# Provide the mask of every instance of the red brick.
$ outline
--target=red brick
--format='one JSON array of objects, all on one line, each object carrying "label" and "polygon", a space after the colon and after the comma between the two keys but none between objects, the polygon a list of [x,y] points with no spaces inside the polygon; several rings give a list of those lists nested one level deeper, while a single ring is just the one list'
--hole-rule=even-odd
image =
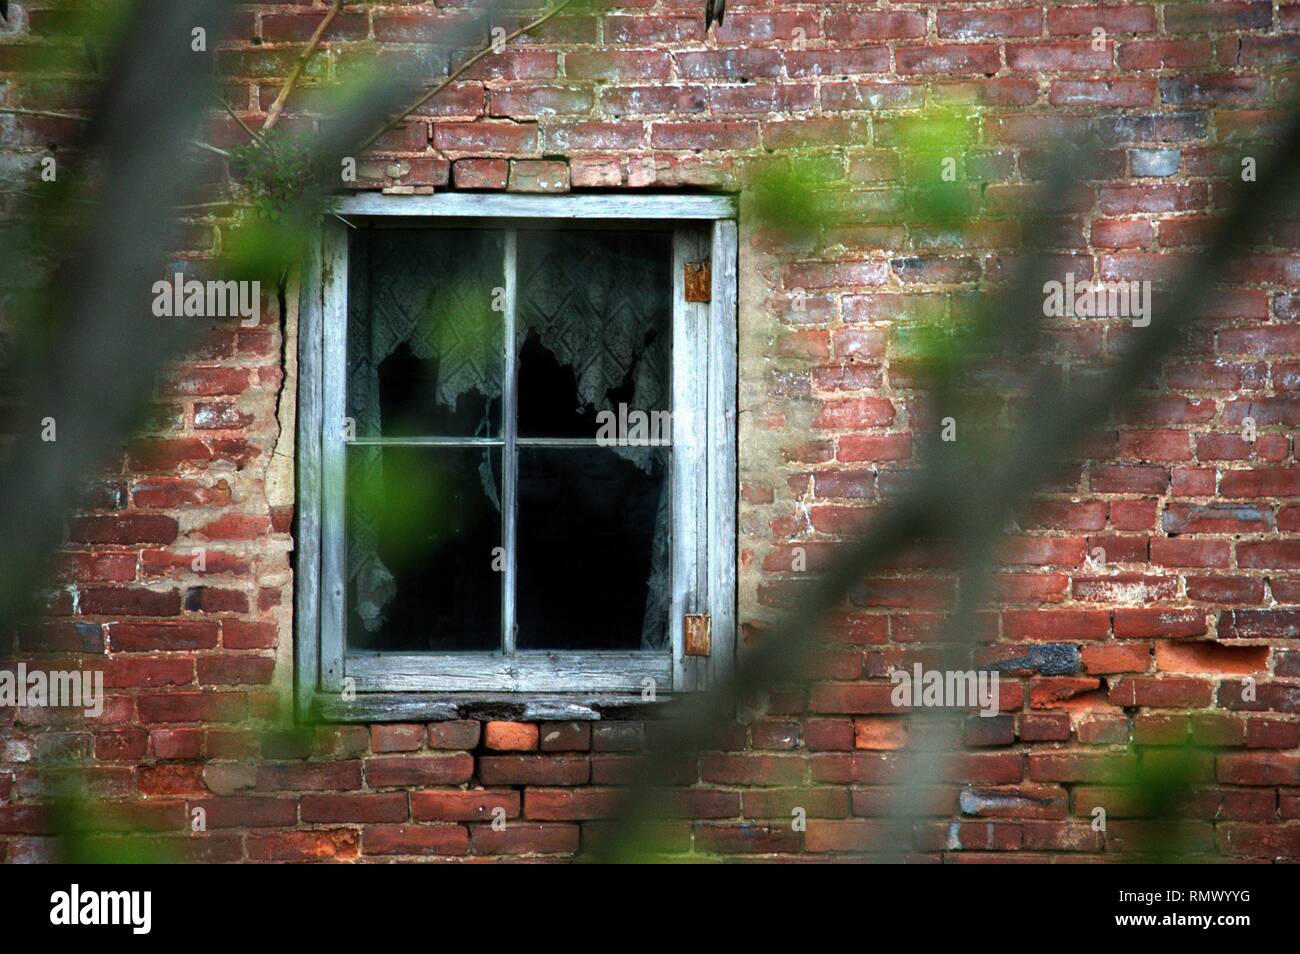
[{"label": "red brick", "polygon": [[682,77],[693,80],[710,79],[733,81],[739,78],[750,80],[761,78],[776,78],[780,76],[782,65],[782,56],[779,50],[756,48],[679,53],[676,57],[678,70]]},{"label": "red brick", "polygon": [[806,764],[803,758],[797,756],[777,755],[704,755],[700,761],[700,773],[702,781],[731,785],[788,785],[803,782]]},{"label": "red brick", "polygon": [[1243,568],[1262,569],[1293,569],[1300,568],[1300,541],[1262,541],[1260,542],[1242,542],[1237,545],[1238,565]]},{"label": "red brick", "polygon": [[508,189],[513,192],[542,193],[565,193],[570,189],[568,162],[531,160],[511,161]]},{"label": "red brick", "polygon": [[521,793],[509,790],[494,790],[478,789],[464,790],[439,790],[414,791],[410,795],[411,818],[418,821],[492,821],[499,808],[507,819],[520,817]]},{"label": "red brick", "polygon": [[1008,69],[1031,71],[1039,70],[1060,71],[1079,71],[1104,70],[1112,64],[1112,44],[1106,42],[1104,50],[1095,50],[1090,42],[1057,41],[1049,42],[1007,44],[1005,52]]},{"label": "red brick", "polygon": [[1221,783],[1239,785],[1300,785],[1300,757],[1279,754],[1251,753],[1247,754],[1225,754],[1218,756],[1216,764],[1216,777]]},{"label": "red brick", "polygon": [[1159,678],[1145,677],[1130,677],[1113,684],[1110,690],[1110,700],[1114,705],[1131,706],[1202,708],[1209,705],[1212,697],[1212,684],[1204,680],[1163,677]]},{"label": "red brick", "polygon": [[1042,11],[1031,6],[1011,9],[983,9],[939,10],[937,16],[938,35],[943,38],[965,40],[1004,37],[1038,36],[1042,28]]},{"label": "red brick", "polygon": [[362,830],[361,851],[363,855],[461,856],[469,853],[469,833],[463,825],[368,825]]},{"label": "red brick", "polygon": [[164,616],[177,616],[181,607],[181,593],[176,590],[154,590],[135,587],[97,587],[84,589],[81,594],[81,612],[87,615]]},{"label": "red brick", "polygon": [[982,74],[991,75],[997,72],[1001,65],[997,47],[990,45],[964,44],[916,46],[901,46],[896,49],[895,55],[898,72],[903,75],[944,73],[949,74]]},{"label": "red brick", "polygon": [[758,146],[758,128],[756,123],[741,121],[701,121],[695,122],[656,123],[651,126],[651,143],[655,148],[686,150],[718,150],[749,149]]},{"label": "red brick", "polygon": [[407,795],[404,791],[378,794],[336,794],[304,795],[301,801],[302,821],[310,823],[366,823],[399,822],[408,819]]},{"label": "red brick", "polygon": [[152,651],[210,649],[217,647],[219,624],[215,622],[183,621],[153,621],[149,622],[114,622],[107,626],[108,642],[114,652],[147,652]]},{"label": "red brick", "polygon": [[277,633],[276,623],[264,623],[227,619],[221,622],[221,638],[223,647],[229,649],[270,649],[276,645]]},{"label": "red brick", "polygon": [[457,189],[505,189],[508,183],[509,163],[506,159],[458,159],[452,165],[452,176]]},{"label": "red brick", "polygon": [[292,827],[296,824],[298,816],[298,805],[296,799],[264,796],[232,796],[194,800],[189,803],[191,809],[200,808],[205,812],[204,822],[209,830],[232,828],[277,828]]},{"label": "red brick", "polygon": [[647,50],[643,51],[573,51],[565,54],[566,75],[569,79],[598,80],[609,82],[649,81],[667,81],[671,70],[670,56],[666,51]]},{"label": "red brick", "polygon": [[544,821],[574,821],[613,817],[621,804],[623,796],[619,789],[588,787],[575,789],[530,787],[525,792],[523,813],[526,818]]},{"label": "red brick", "polygon": [[275,658],[249,655],[220,655],[200,658],[197,662],[197,681],[204,685],[270,685],[275,665]]},{"label": "red brick", "polygon": [[119,514],[121,515],[78,517],[70,521],[70,539],[82,543],[114,544],[150,543],[169,544],[176,540],[178,531],[176,520],[168,516],[143,514]]},{"label": "red brick", "polygon": [[[1052,105],[1118,108],[1150,106],[1155,101],[1157,89],[1155,80],[1141,79],[1109,78],[1105,79],[1052,80],[1048,100]],[[1103,211],[1111,211],[1103,206]]]},{"label": "red brick", "polygon": [[509,155],[528,154],[537,150],[537,131],[534,125],[522,123],[482,122],[465,123],[451,122],[435,122],[433,128],[433,143],[437,149],[455,153],[459,152],[475,154],[492,153]]},{"label": "red brick", "polygon": [[813,427],[843,429],[883,426],[887,426],[893,422],[895,415],[894,407],[890,401],[882,399],[864,398],[856,398],[823,402],[821,412],[813,423]]},{"label": "red brick", "polygon": [[165,693],[141,695],[137,698],[137,709],[141,721],[145,723],[218,722],[236,722],[247,715],[247,697],[244,692],[205,690],[199,692],[171,690]]},{"label": "red brick", "polygon": [[376,753],[389,752],[403,752],[416,751],[422,748],[426,732],[423,726],[403,724],[385,724],[371,726],[371,745]]},{"label": "red brick", "polygon": [[1162,538],[1152,538],[1150,546],[1150,557],[1152,565],[1159,565],[1177,567],[1194,567],[1227,568],[1230,562],[1231,546],[1228,541],[1214,540],[1197,540]]},{"label": "red brick", "polygon": [[1064,639],[1080,639],[1089,640],[1105,638],[1110,628],[1110,613],[1105,611],[1085,610],[1011,610],[1003,612],[1003,626],[1008,639],[1054,641]]},{"label": "red brick", "polygon": [[149,746],[157,759],[194,759],[199,757],[201,753],[203,732],[197,728],[166,728],[153,730],[148,733]]},{"label": "red brick", "polygon": [[1150,670],[1152,659],[1150,646],[1139,644],[1101,644],[1081,647],[1081,656],[1085,670],[1093,674],[1108,674],[1128,672],[1144,673]]},{"label": "red brick", "polygon": [[355,858],[358,850],[358,835],[354,830],[334,830],[265,833],[251,834],[247,837],[246,844],[249,859],[257,861],[328,861]]},{"label": "red brick", "polygon": [[428,747],[437,750],[469,750],[477,747],[481,733],[481,723],[473,720],[455,720],[451,721],[434,723],[428,726]]},{"label": "red brick", "polygon": [[470,755],[449,755],[445,756],[421,757],[417,756],[370,758],[365,761],[365,776],[368,786],[381,788],[457,784],[469,781],[473,773],[474,761]]},{"label": "red brick", "polygon": [[926,19],[924,13],[899,12],[831,13],[825,20],[827,38],[833,41],[875,41],[893,39],[905,39],[923,37],[926,32]]},{"label": "red brick", "polygon": [[1156,29],[1155,6],[1133,4],[1115,5],[1086,4],[1088,5],[1056,7],[1047,10],[1047,25],[1050,33],[1064,35],[1091,35],[1096,28],[1100,27],[1108,34],[1125,34],[1154,33]]},{"label": "red brick", "polygon": [[900,853],[910,846],[911,838],[905,827],[897,822],[853,819],[849,820],[810,820],[804,839],[805,850],[815,854],[834,852],[885,852]]},{"label": "red brick", "polygon": [[578,825],[544,823],[536,824],[515,822],[507,824],[504,830],[496,830],[490,825],[476,825],[471,828],[471,846],[474,854],[495,855],[574,854],[579,846],[579,829]]},{"label": "red brick", "polygon": [[539,746],[539,732],[537,724],[493,721],[485,724],[483,738],[484,745],[487,749],[497,751],[535,751]]},{"label": "red brick", "polygon": [[586,756],[556,755],[504,755],[500,756],[484,756],[479,761],[479,776],[484,785],[581,785],[587,783],[591,772],[590,762]]}]

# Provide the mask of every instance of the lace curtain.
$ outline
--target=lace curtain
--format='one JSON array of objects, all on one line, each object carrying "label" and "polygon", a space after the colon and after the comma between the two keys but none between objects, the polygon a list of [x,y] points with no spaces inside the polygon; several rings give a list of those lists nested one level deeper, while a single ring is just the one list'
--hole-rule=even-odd
[{"label": "lace curtain", "polygon": [[[454,411],[459,400],[476,389],[489,403],[502,397],[502,315],[492,309],[494,288],[501,286],[502,241],[500,232],[450,232],[378,229],[355,235],[349,273],[348,404],[359,436],[383,434],[379,368],[405,344],[414,357],[437,362],[436,402]],[[518,241],[518,347],[530,333],[575,377],[578,413],[618,410],[609,392],[631,390],[629,408],[647,411],[671,407],[670,299],[666,280],[635,233],[520,231]],[[376,551],[380,502],[365,495],[353,500],[347,548],[347,567],[357,614],[368,633],[381,630],[397,584]],[[666,649],[671,588],[671,481],[665,472],[657,510],[641,640],[642,649]],[[349,477],[375,487],[383,465],[379,447],[354,446],[349,449]],[[485,448],[479,470],[484,492],[500,512],[492,448]],[[654,451],[637,447],[612,447],[608,449],[648,473],[654,465]],[[492,433],[487,417],[478,426],[478,437]]]}]

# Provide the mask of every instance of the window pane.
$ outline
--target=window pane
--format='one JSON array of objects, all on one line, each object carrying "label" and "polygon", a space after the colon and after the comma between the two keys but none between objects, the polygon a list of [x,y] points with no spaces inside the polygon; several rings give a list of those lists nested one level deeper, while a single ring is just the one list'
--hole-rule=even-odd
[{"label": "window pane", "polygon": [[671,233],[642,231],[520,231],[518,237],[518,301],[520,338],[518,431],[521,436],[595,438],[598,411],[618,411],[618,405],[647,412],[671,408],[672,257]]},{"label": "window pane", "polygon": [[348,413],[356,422],[356,436],[494,436],[500,434],[504,344],[504,303],[504,270],[504,239],[501,231],[379,228],[353,231],[349,254]]},{"label": "window pane", "polygon": [[494,550],[502,544],[501,493],[501,451],[499,447],[372,447],[352,445],[348,449],[347,571],[348,643],[351,650],[436,651],[496,650],[500,648],[502,564]]},{"label": "window pane", "polygon": [[656,650],[667,648],[669,603],[671,598],[671,507],[667,449],[638,447],[519,448],[517,601],[518,649]]}]

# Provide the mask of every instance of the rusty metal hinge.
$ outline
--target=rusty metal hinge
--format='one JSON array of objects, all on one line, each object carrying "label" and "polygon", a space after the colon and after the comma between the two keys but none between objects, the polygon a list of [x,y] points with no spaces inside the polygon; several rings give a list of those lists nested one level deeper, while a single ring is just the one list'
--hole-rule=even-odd
[{"label": "rusty metal hinge", "polygon": [[711,618],[709,614],[688,614],[684,616],[685,642],[684,655],[689,656],[709,656],[711,652]]},{"label": "rusty metal hinge", "polygon": [[689,302],[711,302],[711,266],[708,260],[697,262],[689,262],[684,265],[685,300]]}]

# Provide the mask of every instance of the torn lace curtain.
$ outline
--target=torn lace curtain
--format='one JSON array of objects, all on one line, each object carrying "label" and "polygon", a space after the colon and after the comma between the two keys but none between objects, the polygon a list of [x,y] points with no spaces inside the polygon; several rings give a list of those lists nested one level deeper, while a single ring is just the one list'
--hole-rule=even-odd
[{"label": "torn lace curtain", "polygon": [[[383,435],[380,387],[380,365],[404,345],[416,359],[437,361],[436,403],[454,412],[460,400],[476,390],[488,410],[503,396],[502,315],[493,309],[493,289],[502,284],[500,233],[491,233],[488,241],[445,240],[466,234],[377,229],[367,232],[349,274],[348,399],[358,435]],[[666,308],[665,277],[656,273],[635,233],[519,233],[517,351],[530,332],[575,379],[580,412],[618,411],[609,393],[631,385],[632,409],[670,408],[671,357],[669,336],[654,333],[658,309]],[[381,631],[398,584],[378,553],[383,501],[368,493],[352,497],[346,563],[357,615],[368,633]],[[671,480],[663,478],[658,502],[640,646],[646,650],[666,648],[671,590]],[[382,486],[382,447],[355,445],[349,449],[349,479],[358,474],[367,486]],[[484,494],[500,514],[498,447],[484,446],[478,470]],[[654,448],[613,446],[607,448],[648,474],[655,461]],[[486,412],[475,436],[489,436],[491,425]]]}]

